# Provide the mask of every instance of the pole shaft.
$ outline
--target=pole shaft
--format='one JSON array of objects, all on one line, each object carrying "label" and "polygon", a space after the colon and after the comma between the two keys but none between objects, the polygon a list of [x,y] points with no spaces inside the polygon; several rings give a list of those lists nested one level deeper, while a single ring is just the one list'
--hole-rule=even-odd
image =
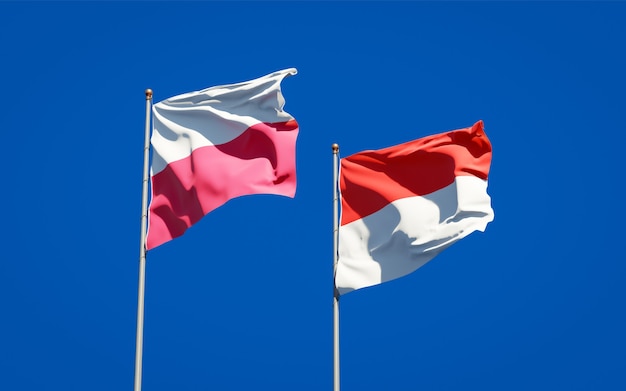
[{"label": "pole shaft", "polygon": [[[334,275],[336,275],[337,264],[338,260],[338,174],[338,155],[339,147],[337,144],[333,144],[332,149],[333,147],[333,255]],[[333,350],[334,387],[334,391],[340,391],[340,372],[339,341],[339,293],[334,285],[333,304]]]},{"label": "pole shaft", "polygon": [[139,271],[138,294],[137,319],[136,341],[135,374],[134,391],[141,391],[142,374],[143,336],[144,312],[146,249],[145,245],[147,226],[148,202],[149,159],[150,135],[150,119],[152,99],[152,91],[148,88],[145,92],[146,96],[146,108],[145,127],[144,148],[143,171],[142,198],[141,232],[140,241]]}]

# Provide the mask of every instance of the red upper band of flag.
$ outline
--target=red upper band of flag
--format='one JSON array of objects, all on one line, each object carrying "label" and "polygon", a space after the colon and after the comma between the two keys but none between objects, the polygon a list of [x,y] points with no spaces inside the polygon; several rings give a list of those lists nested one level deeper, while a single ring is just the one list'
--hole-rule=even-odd
[{"label": "red upper band of flag", "polygon": [[[342,194],[350,193],[349,199],[343,198],[341,224],[343,225],[373,213],[395,200],[408,197],[426,195],[453,183],[457,176],[472,175],[484,180],[488,177],[491,159],[491,145],[483,130],[483,121],[478,121],[473,127],[430,136],[387,148],[374,151],[366,151],[341,159],[341,169],[344,174],[341,179]],[[384,185],[373,190],[371,184],[384,183]]]},{"label": "red upper band of flag", "polygon": [[272,194],[294,197],[296,187],[295,146],[299,128],[294,118],[283,110],[284,102],[280,86],[282,79],[296,73],[296,69],[287,69],[248,82],[219,86],[177,96],[153,105],[152,163],[151,168],[152,196],[149,211],[149,220],[146,247],[149,250],[183,234],[188,228],[208,213],[233,198],[253,194]]},{"label": "red upper band of flag", "polygon": [[341,222],[339,230],[339,257],[335,279],[338,292],[343,293],[400,277],[414,271],[452,244],[475,230],[484,230],[488,222],[493,221],[493,212],[486,189],[492,154],[492,148],[483,128],[483,121],[478,122],[470,127],[431,136],[376,151],[365,151],[342,159],[340,175],[341,205]]}]

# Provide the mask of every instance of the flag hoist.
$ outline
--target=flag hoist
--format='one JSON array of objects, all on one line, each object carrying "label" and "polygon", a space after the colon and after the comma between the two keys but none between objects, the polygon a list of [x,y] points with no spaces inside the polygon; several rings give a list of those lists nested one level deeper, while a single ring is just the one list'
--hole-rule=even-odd
[{"label": "flag hoist", "polygon": [[[298,72],[295,68],[289,68],[249,81],[212,87],[172,97],[152,105],[152,90],[146,89],[146,108],[140,249],[135,370],[135,391],[141,390],[145,283],[146,252],[184,234],[186,230],[208,213],[235,197],[256,194],[273,194],[294,198],[296,189],[295,149],[299,126],[293,116],[283,110],[285,101],[281,91],[281,80]],[[148,186],[151,178],[151,198],[148,206]],[[152,119],[152,136],[149,130]]]}]

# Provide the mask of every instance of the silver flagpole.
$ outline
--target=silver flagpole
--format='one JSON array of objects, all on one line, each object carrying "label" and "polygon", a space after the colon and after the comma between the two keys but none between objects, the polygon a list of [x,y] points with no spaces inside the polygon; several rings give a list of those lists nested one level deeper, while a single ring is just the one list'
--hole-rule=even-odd
[{"label": "silver flagpole", "polygon": [[138,297],[137,318],[136,343],[135,374],[134,391],[141,391],[142,373],[143,330],[144,318],[145,277],[146,251],[145,242],[146,238],[148,206],[149,154],[150,140],[150,121],[152,98],[152,89],[145,89],[146,101],[146,111],[145,130],[144,151],[143,174],[142,201],[141,231],[140,244],[139,269]]},{"label": "silver flagpole", "polygon": [[[333,253],[334,277],[336,274],[338,255],[338,172],[338,160],[339,144],[332,144],[333,156],[333,192],[334,196],[333,209]],[[334,391],[340,391],[340,386],[339,335],[339,294],[335,284],[334,286],[333,311],[333,326],[334,358]]]}]

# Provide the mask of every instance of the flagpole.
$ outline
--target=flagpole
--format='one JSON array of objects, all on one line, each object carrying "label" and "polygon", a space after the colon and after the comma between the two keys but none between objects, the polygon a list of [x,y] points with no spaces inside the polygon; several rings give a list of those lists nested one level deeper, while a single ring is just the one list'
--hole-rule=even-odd
[{"label": "flagpole", "polygon": [[[334,277],[336,274],[337,265],[338,259],[338,160],[339,144],[332,144],[333,156],[333,193],[334,197],[333,206],[333,253]],[[339,294],[335,284],[333,282],[334,287],[333,304],[333,327],[334,377],[334,391],[340,391],[339,342]]]},{"label": "flagpole", "polygon": [[139,270],[138,296],[137,317],[136,343],[135,374],[134,391],[141,391],[142,371],[143,335],[144,313],[145,282],[146,249],[145,245],[147,226],[148,202],[149,159],[150,135],[150,119],[152,99],[152,89],[145,89],[146,103],[146,110],[144,148],[143,171],[142,200],[141,232],[140,243]]}]

